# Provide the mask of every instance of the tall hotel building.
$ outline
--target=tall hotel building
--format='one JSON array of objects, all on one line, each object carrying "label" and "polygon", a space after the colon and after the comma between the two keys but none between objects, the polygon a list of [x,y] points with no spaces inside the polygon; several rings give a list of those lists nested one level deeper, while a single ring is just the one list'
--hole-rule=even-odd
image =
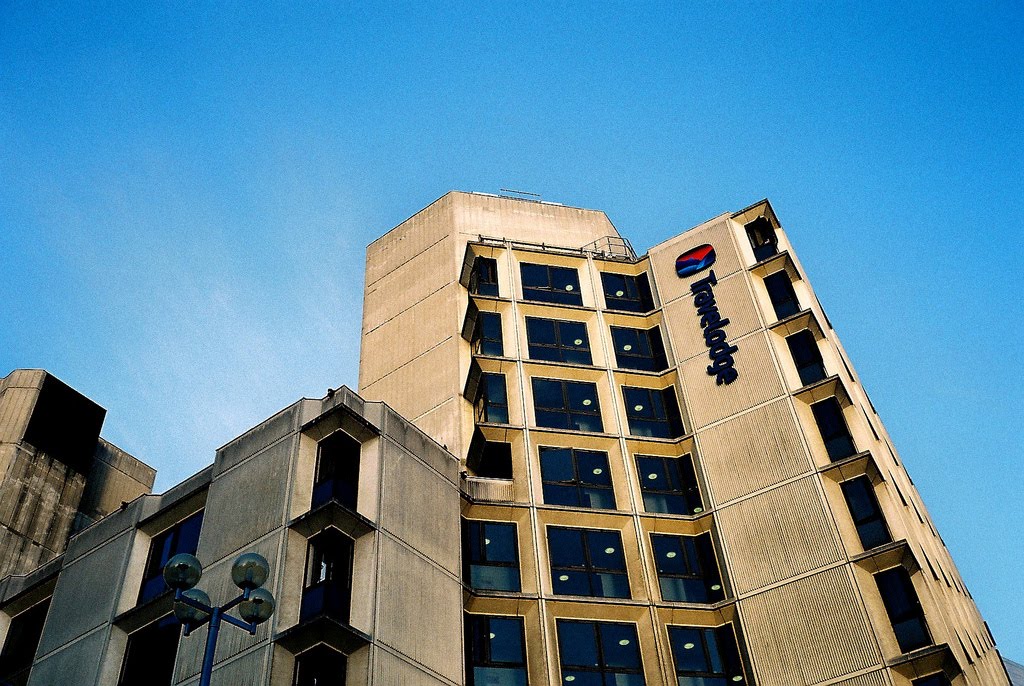
[{"label": "tall hotel building", "polygon": [[369,245],[358,394],[341,387],[318,399],[301,399],[217,450],[213,464],[159,496],[150,494],[152,470],[97,437],[102,410],[42,372],[16,371],[0,381],[0,455],[7,466],[0,487],[0,544],[9,575],[0,582],[0,684],[15,686],[190,686],[198,682],[207,628],[183,635],[160,571],[174,553],[195,553],[205,570],[199,586],[218,604],[231,599],[230,564],[242,552],[266,556],[277,612],[252,635],[224,627],[213,661],[214,686],[734,686],[1007,686],[1010,682],[991,637],[767,201],[713,219],[637,255],[602,212],[486,194],[451,192]]},{"label": "tall hotel building", "polygon": [[468,684],[514,684],[723,686],[727,684],[883,686],[1008,683],[992,639],[767,200],[712,219],[637,256],[603,212],[487,195],[451,192],[370,245],[367,255],[360,384],[363,397],[385,401],[458,457],[462,465],[466,673]]}]

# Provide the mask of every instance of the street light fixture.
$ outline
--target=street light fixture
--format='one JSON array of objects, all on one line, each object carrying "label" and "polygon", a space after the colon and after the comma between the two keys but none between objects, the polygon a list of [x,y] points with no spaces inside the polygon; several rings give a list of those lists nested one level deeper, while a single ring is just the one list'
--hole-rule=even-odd
[{"label": "street light fixture", "polygon": [[[175,591],[174,615],[185,627],[185,636],[208,622],[209,626],[199,686],[209,686],[213,664],[216,642],[222,620],[255,635],[259,624],[267,621],[272,615],[275,608],[275,600],[271,592],[262,588],[269,575],[269,565],[264,557],[256,553],[246,553],[239,556],[232,565],[231,578],[243,593],[223,606],[214,607],[206,593],[194,587],[202,577],[202,566],[195,556],[183,553],[173,556],[164,567],[163,576],[168,586]],[[240,620],[226,613],[236,606],[239,608]]]}]

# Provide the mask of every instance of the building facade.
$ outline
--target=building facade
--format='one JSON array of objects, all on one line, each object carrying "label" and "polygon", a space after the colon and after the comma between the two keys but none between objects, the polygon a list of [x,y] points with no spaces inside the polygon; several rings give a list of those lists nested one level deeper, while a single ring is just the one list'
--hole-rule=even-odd
[{"label": "building facade", "polygon": [[[991,637],[767,201],[713,219],[637,255],[602,212],[513,198],[453,191],[386,234],[368,247],[359,395],[343,387],[321,399],[299,401],[219,449],[211,466],[161,495],[80,499],[103,507],[65,506],[60,522],[85,513],[67,541],[0,582],[0,684],[136,686],[194,685],[202,662],[205,628],[184,637],[159,572],[174,553],[193,552],[205,567],[199,586],[218,604],[235,594],[227,571],[238,554],[255,550],[267,558],[278,610],[254,635],[224,627],[214,662],[213,684],[265,686],[417,685],[432,686],[642,685],[879,686],[1005,685],[1010,682]],[[0,448],[33,451],[60,427],[33,433],[24,408],[12,412],[7,389],[31,387],[20,370],[7,377],[0,400]]]},{"label": "building facade", "polygon": [[[636,255],[602,212],[484,194],[449,193],[368,247],[359,393],[387,402],[454,453],[464,463],[467,677],[474,683],[724,684],[885,686],[1008,683],[992,639],[767,201],[724,214]],[[485,627],[498,621],[526,638],[497,646]],[[497,651],[516,654],[514,668],[488,657]]]}]

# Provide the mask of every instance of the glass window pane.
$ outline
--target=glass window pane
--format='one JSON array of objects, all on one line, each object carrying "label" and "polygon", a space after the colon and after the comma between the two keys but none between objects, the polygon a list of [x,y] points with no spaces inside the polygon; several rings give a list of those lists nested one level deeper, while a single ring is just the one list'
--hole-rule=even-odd
[{"label": "glass window pane", "polygon": [[557,621],[557,631],[561,664],[565,666],[594,667],[599,666],[596,630],[595,624],[588,622],[566,621]]},{"label": "glass window pane", "polygon": [[570,482],[575,480],[575,476],[571,448],[555,448],[541,447],[540,452],[542,478],[546,481],[557,481]]}]

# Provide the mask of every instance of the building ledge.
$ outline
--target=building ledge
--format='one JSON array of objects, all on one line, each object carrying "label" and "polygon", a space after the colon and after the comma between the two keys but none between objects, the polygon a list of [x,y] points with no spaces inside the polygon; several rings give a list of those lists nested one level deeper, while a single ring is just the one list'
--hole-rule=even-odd
[{"label": "building ledge", "polygon": [[487,478],[464,475],[461,481],[461,493],[472,502],[512,502],[514,498],[514,481],[510,479]]},{"label": "building ledge", "polygon": [[375,528],[374,523],[364,516],[344,506],[337,500],[333,499],[296,518],[289,522],[288,527],[303,535],[307,538],[330,527],[335,528],[353,540],[367,534]]},{"label": "building ledge", "polygon": [[169,589],[151,600],[127,610],[114,618],[112,623],[129,634],[173,612],[174,598],[174,593]]},{"label": "building ledge", "polygon": [[839,375],[833,375],[819,381],[804,386],[793,392],[793,397],[809,405],[816,403],[829,397],[836,397],[844,407],[852,403]]},{"label": "building ledge", "polygon": [[921,648],[898,656],[887,661],[887,665],[901,675],[908,679],[914,679],[939,672],[943,672],[951,680],[963,672],[948,644],[938,644]]},{"label": "building ledge", "polygon": [[371,637],[355,628],[334,618],[325,615],[321,615],[277,634],[274,638],[275,642],[296,655],[301,653],[321,643],[343,654],[348,655],[371,642]]},{"label": "building ledge", "polygon": [[811,309],[805,309],[801,311],[777,321],[767,327],[769,330],[784,337],[791,335],[805,329],[810,330],[817,340],[825,337],[824,331]]},{"label": "building ledge", "polygon": [[763,278],[771,274],[785,269],[793,281],[801,280],[802,278],[797,268],[788,251],[784,250],[751,266],[748,270],[755,275]]},{"label": "building ledge", "polygon": [[852,557],[851,561],[872,574],[901,565],[911,574],[919,571],[920,565],[906,540],[898,540],[877,547]]},{"label": "building ledge", "polygon": [[818,469],[819,473],[839,483],[865,474],[875,485],[883,480],[879,467],[870,451],[863,451],[829,464]]}]

